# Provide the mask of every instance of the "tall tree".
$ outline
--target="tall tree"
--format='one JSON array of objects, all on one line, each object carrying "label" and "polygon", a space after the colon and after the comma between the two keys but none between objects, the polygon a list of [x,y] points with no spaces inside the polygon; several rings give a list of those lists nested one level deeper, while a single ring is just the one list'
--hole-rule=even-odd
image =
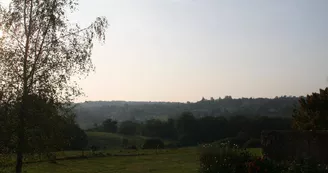
[{"label": "tall tree", "polygon": [[320,93],[312,93],[312,95],[307,95],[304,99],[303,97],[299,99],[299,106],[294,110],[293,119],[293,127],[300,130],[327,130],[328,128],[328,88],[324,89],[320,89]]},{"label": "tall tree", "polygon": [[17,144],[15,150],[17,154],[16,165],[16,173],[22,172],[23,156],[27,149],[25,148],[29,134],[25,131],[28,124],[29,96],[35,94],[50,99],[55,103],[66,103],[71,101],[76,96],[80,94],[80,90],[76,84],[70,80],[72,76],[83,75],[94,69],[90,58],[93,44],[94,37],[104,42],[105,38],[105,31],[108,26],[107,18],[101,17],[98,18],[86,28],[82,28],[77,24],[71,24],[67,18],[67,14],[74,11],[78,4],[78,0],[12,0],[8,8],[0,7],[0,29],[4,33],[0,40],[0,66],[1,102],[15,102],[19,103],[17,115]]},{"label": "tall tree", "polygon": [[103,129],[105,132],[116,133],[117,131],[117,124],[118,122],[114,120],[110,119],[106,119],[102,124],[103,125]]}]

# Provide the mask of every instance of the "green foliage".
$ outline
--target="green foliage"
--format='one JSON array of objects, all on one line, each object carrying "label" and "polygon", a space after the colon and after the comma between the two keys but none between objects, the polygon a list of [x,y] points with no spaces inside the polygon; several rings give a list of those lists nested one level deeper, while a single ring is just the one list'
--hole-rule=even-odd
[{"label": "green foliage", "polygon": [[13,138],[11,141],[15,147],[15,152],[17,155],[17,160],[16,173],[22,173],[23,155],[27,153],[46,152],[59,148],[67,141],[61,140],[60,128],[57,124],[60,114],[58,107],[65,103],[70,103],[74,97],[80,95],[81,93],[75,82],[72,82],[72,76],[78,76],[88,74],[89,71],[94,69],[91,59],[94,37],[104,42],[105,38],[105,31],[108,26],[106,18],[102,17],[98,17],[95,22],[91,24],[86,28],[82,28],[77,24],[70,24],[67,18],[68,10],[75,10],[78,3],[76,0],[46,0],[42,1],[36,0],[13,0],[7,8],[0,6],[0,30],[4,33],[0,39],[0,79],[1,83],[0,104],[10,104],[12,109],[11,114],[14,122],[10,128],[14,129],[15,133],[9,135]]},{"label": "green foliage", "polygon": [[216,173],[220,172],[227,173],[246,173],[247,168],[247,164],[246,163],[250,161],[252,159],[252,155],[246,150],[241,149],[236,146],[232,147],[227,143],[217,143],[213,144],[206,144],[201,146],[200,151],[200,167],[199,172],[202,173]]},{"label": "green foliage", "polygon": [[88,141],[86,133],[76,125],[71,125],[67,127],[65,135],[68,140],[69,141],[67,147],[64,149],[69,150],[82,150],[86,149],[87,145],[88,145]]},{"label": "green foliage", "polygon": [[[257,155],[254,150],[247,150],[241,149],[236,146],[231,147],[231,145],[227,143],[217,143],[208,144],[201,146],[200,151],[200,173],[215,173],[219,172],[230,173],[324,173],[328,172],[327,169],[327,165],[321,164],[316,160],[312,158],[303,158],[295,160],[275,161],[269,158]],[[248,151],[252,151],[253,155]]]},{"label": "green foliage", "polygon": [[114,120],[110,119],[105,120],[102,124],[104,133],[105,132],[114,133],[118,132],[117,131],[117,124],[118,122]]},{"label": "green foliage", "polygon": [[139,123],[131,121],[126,121],[122,122],[119,126],[118,134],[119,133],[125,135],[136,135],[140,133],[140,129],[141,127]]},{"label": "green foliage", "polygon": [[164,142],[162,140],[158,139],[146,139],[143,145],[143,149],[163,149],[164,147]]},{"label": "green foliage", "polygon": [[14,165],[14,161],[13,163],[11,156],[10,158],[10,155],[3,153],[1,153],[0,156],[0,173],[9,173],[13,172]]},{"label": "green foliage", "polygon": [[294,106],[297,102],[298,97],[278,97],[273,99],[265,98],[251,98],[229,99],[221,99],[207,100],[191,103],[159,102],[139,102],[117,101],[100,101],[79,103],[75,110],[77,114],[77,120],[81,127],[87,129],[92,128],[94,123],[100,124],[109,116],[120,122],[128,120],[146,121],[150,119],[156,119],[165,121],[169,118],[175,118],[183,112],[186,111],[190,112],[197,118],[206,116],[223,117],[228,117],[240,115],[243,116],[252,117],[256,116],[285,117],[291,118]]},{"label": "green foliage", "polygon": [[250,173],[282,173],[285,169],[284,165],[280,164],[279,164],[276,162],[267,158],[261,157],[259,157],[247,163],[246,162],[247,168],[247,172]]},{"label": "green foliage", "polygon": [[326,173],[328,172],[327,167],[327,165],[323,164],[319,164],[316,160],[309,158],[304,158],[299,160],[295,160],[286,162],[277,162],[265,157],[261,157],[256,159],[255,159],[247,163],[247,167],[248,173]]},{"label": "green foliage", "polygon": [[165,139],[176,139],[177,131],[176,133],[175,122],[173,119],[169,119],[166,121],[159,120],[155,119],[150,119],[152,120],[147,120],[142,126],[142,134],[145,136],[153,137],[157,137]]},{"label": "green foliage", "polygon": [[124,138],[122,138],[122,146],[123,148],[127,147],[129,143],[128,139]]},{"label": "green foliage", "polygon": [[281,172],[284,173],[327,173],[328,171],[327,166],[328,168],[328,165],[322,164],[318,164],[318,162],[313,159],[309,158],[302,158],[304,159],[294,161],[285,166],[286,167],[284,171]]},{"label": "green foliage", "polygon": [[323,91],[321,88],[319,93],[312,93],[312,95],[308,95],[304,98],[300,98],[299,101],[299,107],[298,107],[294,109],[293,120],[293,126],[295,129],[302,130],[327,130],[328,128],[328,88],[324,89]]},{"label": "green foliage", "polygon": [[[201,143],[209,143],[214,141],[229,142],[237,145],[241,147],[251,138],[260,138],[261,132],[267,129],[278,129],[287,130],[291,128],[291,119],[278,117],[256,117],[234,116],[228,118],[222,117],[217,117],[209,116],[197,118],[190,112],[185,112],[175,119],[169,119],[165,121],[154,119],[149,120],[145,122],[131,121],[125,121],[120,124],[118,133],[132,136],[138,134],[148,137],[166,139],[164,140],[178,141],[181,146],[194,146]],[[88,131],[102,131],[102,127],[99,127]]]}]

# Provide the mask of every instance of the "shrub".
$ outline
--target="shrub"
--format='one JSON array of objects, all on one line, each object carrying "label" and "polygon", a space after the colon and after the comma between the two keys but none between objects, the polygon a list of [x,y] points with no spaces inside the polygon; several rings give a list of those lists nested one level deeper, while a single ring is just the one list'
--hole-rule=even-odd
[{"label": "shrub", "polygon": [[93,154],[94,153],[97,151],[98,151],[99,147],[94,145],[93,144],[90,148]]},{"label": "shrub", "polygon": [[123,148],[127,147],[129,142],[128,139],[124,138],[122,140],[122,146]]},{"label": "shrub", "polygon": [[270,159],[261,157],[253,160],[252,161],[247,163],[247,167],[248,173],[282,173],[285,169],[285,167],[281,164],[279,164]]},{"label": "shrub", "polygon": [[320,173],[326,173],[328,172],[327,165],[323,164],[317,164],[319,163],[315,160],[310,158],[304,158],[302,159],[296,160],[292,162],[287,165],[285,170],[283,173]]},{"label": "shrub", "polygon": [[299,159],[292,161],[276,161],[267,157],[262,157],[256,158],[250,154],[247,150],[238,148],[238,146],[227,143],[222,143],[216,142],[211,144],[207,144],[200,147],[200,173],[328,173],[328,165],[323,164],[319,164],[319,161],[313,158],[305,158]]},{"label": "shrub", "polygon": [[318,164],[318,161],[309,158],[305,158],[292,161],[277,162],[273,160],[266,157],[264,158],[259,158],[252,161],[247,164],[248,172],[249,173],[326,173],[328,172],[327,165],[322,164]]},{"label": "shrub", "polygon": [[252,139],[248,140],[248,141],[244,143],[243,147],[246,148],[260,148],[261,146],[261,140],[259,139]]},{"label": "shrub", "polygon": [[274,160],[279,161],[284,161],[295,160],[307,157],[310,157],[314,159],[318,162],[328,164],[328,150],[326,146],[328,146],[328,131],[282,131],[275,130],[271,131],[263,131],[261,134],[261,140],[263,152],[266,156]]},{"label": "shrub", "polygon": [[158,139],[149,139],[145,140],[145,142],[143,146],[143,149],[163,149],[164,147],[164,142],[162,140]]},{"label": "shrub", "polygon": [[200,173],[235,173],[243,173],[247,171],[247,164],[252,158],[251,154],[245,150],[238,148],[236,145],[232,147],[229,143],[216,143],[212,144],[206,144],[200,147]]},{"label": "shrub", "polygon": [[53,153],[47,153],[47,156],[49,163],[57,163],[56,160],[56,155]]}]

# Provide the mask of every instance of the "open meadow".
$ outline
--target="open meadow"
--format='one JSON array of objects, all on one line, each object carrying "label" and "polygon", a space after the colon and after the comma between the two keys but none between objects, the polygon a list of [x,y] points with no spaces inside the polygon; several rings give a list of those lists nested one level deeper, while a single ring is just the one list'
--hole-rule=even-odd
[{"label": "open meadow", "polygon": [[[40,163],[34,163],[25,165],[25,169],[29,173],[40,173],[38,172],[46,173],[50,172],[67,173],[89,173],[93,172],[104,173],[113,173],[111,172],[120,173],[144,173],[149,172],[164,173],[168,172],[173,173],[190,173],[197,172],[198,166],[198,156],[196,148],[182,148],[184,149],[167,150],[159,151],[157,155],[155,150],[143,152],[148,155],[134,156],[115,156],[97,157],[84,159],[70,160],[63,160],[59,161],[55,164],[46,162]],[[129,154],[134,155],[135,152],[131,151]]]},{"label": "open meadow", "polygon": [[[185,148],[165,150],[155,151],[157,150],[126,151],[128,150],[122,151],[124,153],[132,156],[116,156],[92,157],[83,159],[67,160],[60,160],[55,163],[44,162],[38,163],[34,163],[26,164],[24,169],[28,173],[50,173],[54,172],[61,173],[111,173],[145,173],[149,172],[158,173],[195,173],[198,171],[199,165],[198,149],[195,146],[190,148]],[[256,155],[261,155],[261,149],[250,149],[250,152]],[[74,154],[78,155],[78,152],[68,152],[72,157]],[[139,153],[139,157],[135,155]],[[117,150],[116,153],[120,153]],[[105,154],[107,152],[102,152]]]}]

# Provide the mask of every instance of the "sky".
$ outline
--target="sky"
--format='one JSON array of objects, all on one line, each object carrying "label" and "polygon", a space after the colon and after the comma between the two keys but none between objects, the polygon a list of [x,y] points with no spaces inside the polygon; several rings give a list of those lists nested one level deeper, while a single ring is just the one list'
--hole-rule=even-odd
[{"label": "sky", "polygon": [[328,86],[328,1],[323,0],[225,0],[85,0],[80,0],[79,10],[69,16],[72,21],[87,27],[97,16],[106,16],[110,25],[107,31],[105,44],[96,43],[92,57],[97,70],[84,79],[78,82],[85,93],[86,97],[81,97],[76,101],[115,100],[152,101],[197,101],[203,97],[208,98],[212,97],[216,98],[230,95],[235,98],[242,97],[272,97],[286,95],[292,95],[297,96],[310,94]]}]

